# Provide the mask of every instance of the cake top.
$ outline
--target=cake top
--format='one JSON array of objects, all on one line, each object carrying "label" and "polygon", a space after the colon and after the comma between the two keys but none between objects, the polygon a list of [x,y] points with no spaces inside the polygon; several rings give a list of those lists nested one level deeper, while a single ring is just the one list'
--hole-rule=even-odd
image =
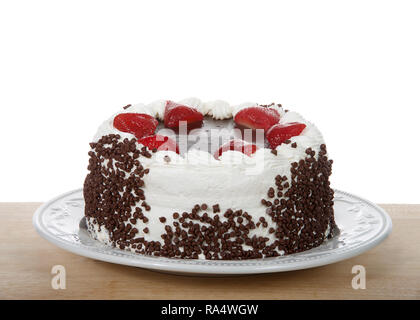
[{"label": "cake top", "polygon": [[221,100],[204,102],[197,98],[190,98],[175,102],[168,100],[160,100],[147,104],[140,103],[126,106],[100,126],[94,138],[94,142],[98,141],[104,135],[117,134],[123,139],[137,139],[137,148],[146,150],[147,159],[165,165],[188,164],[195,164],[216,166],[227,165],[249,165],[254,166],[259,161],[289,161],[309,148],[317,149],[323,142],[322,135],[316,127],[295,112],[284,110],[280,104],[274,104],[264,105],[253,102],[248,102],[237,105],[233,105]]}]

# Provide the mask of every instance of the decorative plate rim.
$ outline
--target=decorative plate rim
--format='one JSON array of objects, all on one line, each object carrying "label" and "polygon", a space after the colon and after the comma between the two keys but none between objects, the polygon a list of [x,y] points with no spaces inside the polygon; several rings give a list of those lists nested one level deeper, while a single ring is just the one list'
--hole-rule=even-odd
[{"label": "decorative plate rim", "polygon": [[311,253],[311,250],[285,256],[270,258],[242,260],[208,260],[186,259],[157,257],[137,254],[110,247],[95,247],[80,243],[72,243],[54,235],[42,221],[43,215],[48,207],[59,200],[74,194],[82,192],[82,187],[59,195],[41,205],[35,212],[33,216],[33,225],[40,236],[61,248],[76,254],[86,257],[107,262],[150,269],[158,271],[197,274],[217,274],[221,275],[234,274],[250,274],[267,273],[298,270],[316,267],[330,264],[357,256],[373,248],[386,239],[392,230],[392,220],[384,210],[375,204],[363,198],[350,193],[334,189],[336,195],[347,196],[367,205],[376,211],[381,220],[381,227],[376,233],[366,240],[350,246],[344,246],[331,250]]}]

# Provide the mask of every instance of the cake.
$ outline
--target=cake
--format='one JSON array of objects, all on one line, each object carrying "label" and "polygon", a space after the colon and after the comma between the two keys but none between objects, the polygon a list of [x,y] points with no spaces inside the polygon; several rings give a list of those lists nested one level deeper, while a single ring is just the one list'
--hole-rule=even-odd
[{"label": "cake", "polygon": [[318,128],[295,112],[286,110],[279,104],[262,105],[257,103],[230,104],[222,100],[203,102],[195,97],[176,102],[161,100],[146,104],[127,105],[102,124],[90,144],[88,173],[84,183],[85,215],[87,228],[91,237],[107,245],[140,254],[184,259],[237,260],[275,257],[304,251],[318,246],[338,232],[334,219],[333,200],[334,194],[329,181],[332,163],[328,156],[324,140]]}]

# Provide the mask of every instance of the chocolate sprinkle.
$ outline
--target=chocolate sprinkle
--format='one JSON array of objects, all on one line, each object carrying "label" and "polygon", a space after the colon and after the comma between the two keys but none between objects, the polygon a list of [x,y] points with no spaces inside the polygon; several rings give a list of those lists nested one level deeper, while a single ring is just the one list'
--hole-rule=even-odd
[{"label": "chocolate sprinkle", "polygon": [[[111,134],[103,137],[96,143],[91,144],[92,149],[89,153],[90,158],[88,169],[90,171],[85,180],[83,190],[85,202],[85,216],[95,219],[100,228],[104,227],[109,231],[110,239],[117,245],[130,246],[129,240],[133,238],[137,232],[127,229],[128,222],[134,222],[140,218],[147,221],[146,217],[142,216],[142,209],[136,206],[132,216],[132,206],[139,205],[151,209],[146,203],[143,188],[145,184],[142,177],[149,172],[145,170],[138,159],[141,152],[136,147],[136,139],[123,139],[118,135]],[[125,172],[132,172],[128,178],[125,178]],[[106,159],[108,165],[102,166]]]}]

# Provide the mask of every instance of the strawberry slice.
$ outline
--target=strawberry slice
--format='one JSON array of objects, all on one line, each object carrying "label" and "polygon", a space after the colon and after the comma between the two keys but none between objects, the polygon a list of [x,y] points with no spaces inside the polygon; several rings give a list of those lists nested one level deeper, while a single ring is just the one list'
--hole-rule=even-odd
[{"label": "strawberry slice", "polygon": [[263,129],[266,131],[272,126],[278,123],[280,119],[280,116],[277,110],[270,108],[258,106],[250,107],[240,110],[236,115],[234,119],[235,123],[242,126],[249,128],[256,129]]},{"label": "strawberry slice", "polygon": [[198,111],[194,108],[184,105],[179,104],[168,100],[166,104],[164,116],[164,121],[165,127],[170,128],[179,128],[179,121],[186,121],[189,128],[193,126],[197,127],[201,126],[203,119],[203,115]]},{"label": "strawberry slice", "polygon": [[218,151],[215,152],[214,157],[217,159],[221,156],[223,152],[231,150],[241,152],[248,156],[249,156],[254,153],[255,153],[258,148],[257,146],[253,144],[247,143],[243,140],[233,139],[221,146]]},{"label": "strawberry slice", "polygon": [[120,131],[130,133],[136,136],[137,140],[143,137],[148,136],[153,134],[159,122],[153,117],[147,114],[137,113],[122,113],[117,115],[114,119],[113,123],[114,127]]},{"label": "strawberry slice", "polygon": [[283,124],[278,124],[271,127],[267,132],[266,136],[271,148],[274,149],[285,141],[289,139],[294,136],[298,136],[305,129],[306,125],[302,123],[294,122]]},{"label": "strawberry slice", "polygon": [[172,139],[167,136],[159,135],[151,135],[153,136],[148,136],[140,139],[139,138],[138,143],[142,144],[147,147],[151,150],[156,149],[159,151],[171,151],[175,152],[179,154],[179,148],[176,142]]}]

